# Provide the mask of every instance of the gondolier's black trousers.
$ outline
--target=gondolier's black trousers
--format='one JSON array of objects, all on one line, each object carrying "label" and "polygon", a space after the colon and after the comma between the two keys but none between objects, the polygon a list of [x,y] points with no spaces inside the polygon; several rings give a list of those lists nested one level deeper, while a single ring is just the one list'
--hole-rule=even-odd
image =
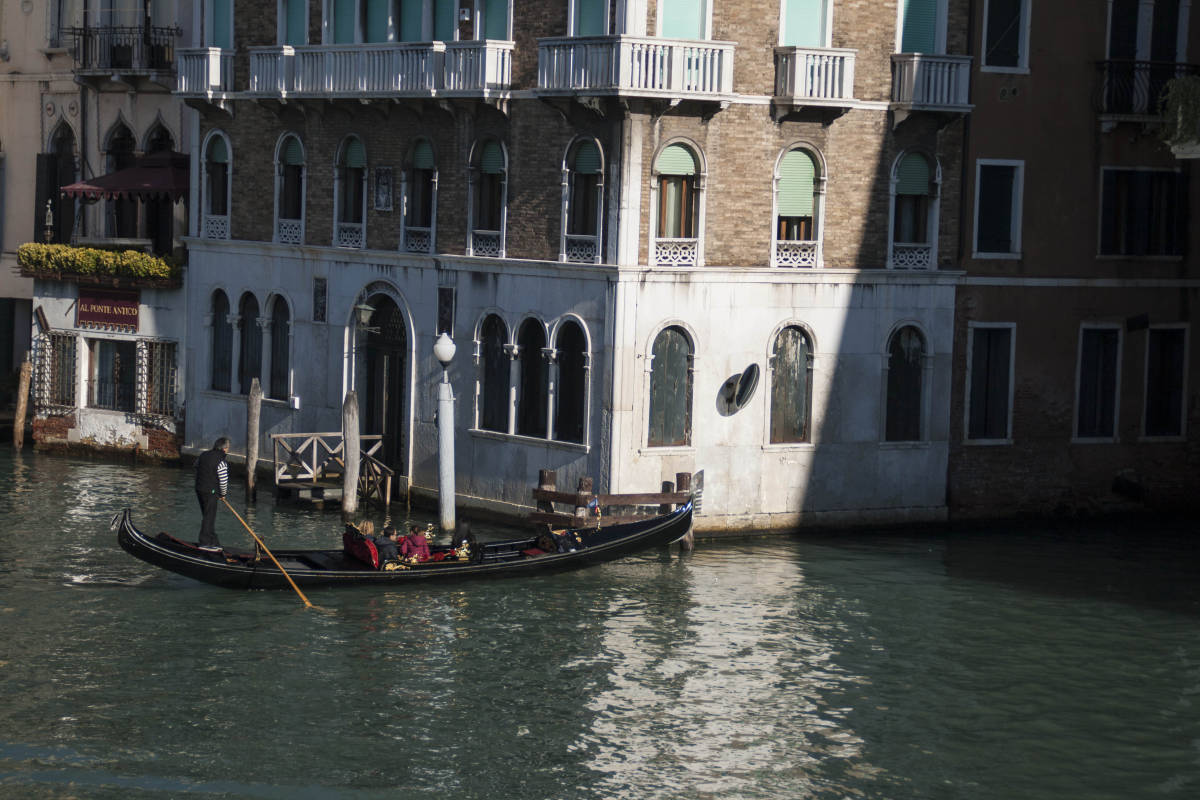
[{"label": "gondolier's black trousers", "polygon": [[202,522],[199,534],[198,545],[202,547],[208,546],[213,547],[219,546],[219,542],[215,532],[215,521],[220,500],[220,495],[212,491],[205,492],[197,490],[197,496],[202,513]]}]

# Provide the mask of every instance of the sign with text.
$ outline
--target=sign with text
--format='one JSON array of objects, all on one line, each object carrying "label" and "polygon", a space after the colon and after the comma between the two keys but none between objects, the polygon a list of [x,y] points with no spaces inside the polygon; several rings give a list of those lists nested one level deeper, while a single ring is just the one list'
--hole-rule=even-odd
[{"label": "sign with text", "polygon": [[88,289],[80,287],[77,310],[77,327],[88,327],[118,328],[136,332],[138,328],[139,294],[137,290],[127,291]]}]

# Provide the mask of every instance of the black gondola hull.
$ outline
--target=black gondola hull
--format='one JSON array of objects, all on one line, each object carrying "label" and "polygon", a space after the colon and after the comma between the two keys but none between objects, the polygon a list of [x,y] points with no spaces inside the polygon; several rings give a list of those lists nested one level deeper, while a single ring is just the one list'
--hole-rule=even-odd
[{"label": "black gondola hull", "polygon": [[[595,529],[577,529],[583,546],[569,552],[528,555],[524,552],[533,546],[532,538],[482,543],[477,559],[466,561],[448,559],[391,570],[376,570],[339,550],[275,550],[271,551],[295,583],[302,588],[345,585],[391,586],[405,583],[526,576],[538,573],[570,570],[610,561],[650,548],[672,544],[691,530],[692,504],[688,503],[672,513],[646,520]],[[124,510],[117,524],[118,542],[131,555],[150,564],[207,583],[233,589],[288,589],[288,579],[266,556],[256,559],[252,553],[229,551],[218,555],[199,550],[196,545],[162,534],[147,536],[134,526],[129,509]]]}]

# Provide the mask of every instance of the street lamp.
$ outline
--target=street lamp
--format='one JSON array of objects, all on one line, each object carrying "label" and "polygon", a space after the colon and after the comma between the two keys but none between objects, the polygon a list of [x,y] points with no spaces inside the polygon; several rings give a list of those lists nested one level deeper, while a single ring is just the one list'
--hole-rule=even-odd
[{"label": "street lamp", "polygon": [[439,500],[440,522],[443,531],[453,533],[455,526],[454,413],[454,398],[448,375],[448,368],[455,354],[456,346],[448,334],[444,332],[438,336],[433,349],[434,355],[443,368],[442,380],[438,387],[437,423],[439,446]]},{"label": "street lamp", "polygon": [[354,311],[358,328],[365,333],[379,333],[379,328],[368,326],[376,309],[368,304],[364,302],[353,306]]}]

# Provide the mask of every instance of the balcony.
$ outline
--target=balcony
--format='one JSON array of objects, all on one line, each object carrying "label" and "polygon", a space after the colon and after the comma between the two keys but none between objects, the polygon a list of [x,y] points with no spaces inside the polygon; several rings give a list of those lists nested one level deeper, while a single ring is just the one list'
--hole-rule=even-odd
[{"label": "balcony", "polygon": [[806,107],[847,108],[853,103],[854,72],[857,50],[849,49],[775,47],[775,105],[781,110],[795,110]]},{"label": "balcony", "polygon": [[1161,103],[1168,85],[1173,79],[1200,75],[1200,65],[1174,62],[1155,62],[1124,60],[1111,60],[1098,63],[1099,77],[1096,100],[1096,107],[1103,123],[1109,126],[1121,121],[1154,122],[1161,118]]},{"label": "balcony", "polygon": [[973,107],[969,102],[970,56],[938,55],[919,53],[898,53],[892,55],[892,107],[897,125],[912,113],[926,112],[949,116],[968,114]]},{"label": "balcony", "polygon": [[175,93],[186,98],[202,99],[211,102],[222,103],[226,95],[232,93],[234,86],[233,73],[234,51],[216,48],[196,48],[178,50],[178,67]]},{"label": "balcony", "polygon": [[726,102],[733,96],[733,65],[734,43],[696,40],[674,40],[651,37],[617,35],[539,39],[539,72],[537,92],[542,95],[635,97],[672,100],[694,100]]},{"label": "balcony", "polygon": [[478,97],[490,99],[506,95],[511,85],[513,42],[497,40],[445,42],[444,64],[439,95],[450,97]]},{"label": "balcony", "polygon": [[390,43],[324,46],[283,46],[250,48],[250,93],[258,97],[286,100],[290,98],[426,98],[435,96],[440,83],[445,45],[439,42],[427,43]]},{"label": "balcony", "polygon": [[180,28],[142,25],[63,28],[61,32],[62,38],[71,40],[76,76],[97,81],[111,80],[135,86],[138,79],[146,79],[170,87],[170,74],[175,68],[175,41],[181,34]]}]

